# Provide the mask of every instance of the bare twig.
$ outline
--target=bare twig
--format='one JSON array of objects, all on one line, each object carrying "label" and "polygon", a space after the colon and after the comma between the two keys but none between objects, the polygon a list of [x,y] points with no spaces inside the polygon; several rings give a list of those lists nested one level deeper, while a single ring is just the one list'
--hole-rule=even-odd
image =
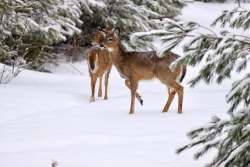
[{"label": "bare twig", "polygon": [[0,83],[1,84],[2,84],[3,78],[5,71],[5,66],[4,64],[3,69],[1,74]]},{"label": "bare twig", "polygon": [[58,166],[58,162],[53,160],[52,159],[51,167],[54,167]]}]

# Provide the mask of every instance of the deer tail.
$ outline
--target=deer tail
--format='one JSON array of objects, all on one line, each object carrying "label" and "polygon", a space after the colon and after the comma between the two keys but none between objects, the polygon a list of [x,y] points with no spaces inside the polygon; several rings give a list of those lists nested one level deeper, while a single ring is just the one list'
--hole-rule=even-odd
[{"label": "deer tail", "polygon": [[98,61],[98,55],[97,54],[99,53],[93,53],[95,54],[91,53],[90,52],[89,56],[88,60],[89,58],[88,62],[89,68],[92,73],[96,72],[98,67],[98,63],[97,65]]},{"label": "deer tail", "polygon": [[181,76],[179,80],[181,82],[182,82],[186,74],[186,65],[182,65]]}]

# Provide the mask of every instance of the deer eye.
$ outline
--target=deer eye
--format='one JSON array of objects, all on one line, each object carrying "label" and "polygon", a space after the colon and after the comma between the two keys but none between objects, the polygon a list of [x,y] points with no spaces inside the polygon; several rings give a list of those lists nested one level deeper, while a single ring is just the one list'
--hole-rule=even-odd
[{"label": "deer eye", "polygon": [[108,38],[109,41],[113,40],[113,38]]}]

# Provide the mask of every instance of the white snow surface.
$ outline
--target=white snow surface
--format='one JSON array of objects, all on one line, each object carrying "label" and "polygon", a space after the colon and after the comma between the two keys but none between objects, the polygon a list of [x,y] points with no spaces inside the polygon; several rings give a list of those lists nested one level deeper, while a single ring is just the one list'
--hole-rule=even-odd
[{"label": "white snow surface", "polygon": [[[1,85],[0,90],[1,94],[0,141],[0,167],[11,167],[15,166],[22,167],[37,167],[50,166],[51,159],[57,160],[62,167],[75,167],[86,166],[90,167],[109,166],[144,166],[148,167],[159,166],[163,166],[180,167],[188,164],[194,167],[204,163],[206,160],[196,162],[192,158],[191,152],[187,152],[178,156],[174,153],[177,148],[188,142],[186,135],[188,131],[205,123],[214,115],[224,116],[226,105],[223,99],[227,88],[215,87],[204,87],[193,89],[185,87],[184,114],[177,114],[177,105],[175,101],[168,113],[162,114],[161,111],[167,98],[167,93],[164,85],[157,81],[149,82],[142,82],[139,89],[144,99],[144,106],[136,105],[136,114],[131,116],[128,112],[130,101],[130,95],[128,89],[124,86],[124,82],[113,67],[110,79],[110,83],[109,100],[105,101],[99,98],[95,103],[89,103],[90,90],[89,79],[87,71],[87,65],[82,65],[84,75],[49,74],[27,71],[23,72],[8,85]],[[191,74],[190,72],[185,80],[186,82]]]},{"label": "white snow surface", "polygon": [[[60,167],[126,167],[130,166],[157,167],[198,167],[204,165],[213,155],[212,153],[197,162],[192,157],[193,150],[187,151],[179,155],[175,154],[175,150],[189,141],[185,134],[189,131],[206,124],[212,116],[226,117],[226,110],[228,106],[225,102],[225,96],[230,86],[230,82],[225,82],[221,85],[208,86],[201,84],[193,90],[187,86],[187,82],[196,75],[197,69],[189,68],[183,84],[185,88],[183,114],[177,114],[177,97],[172,105],[168,113],[160,113],[167,99],[166,87],[158,81],[141,82],[138,89],[144,100],[144,105],[140,106],[136,101],[136,115],[128,115],[130,100],[130,93],[114,67],[111,72],[109,90],[109,100],[98,99],[93,103],[89,103],[90,91],[90,83],[86,62],[76,65],[82,74],[59,73],[49,74],[30,71],[24,71],[8,85],[0,85],[0,167],[49,167],[52,159],[58,161]],[[233,4],[227,5],[217,4],[192,3],[184,9],[183,16],[194,21],[212,21],[214,16],[212,12],[213,6],[220,11],[228,7],[232,8]],[[176,52],[181,53],[180,49]]]}]

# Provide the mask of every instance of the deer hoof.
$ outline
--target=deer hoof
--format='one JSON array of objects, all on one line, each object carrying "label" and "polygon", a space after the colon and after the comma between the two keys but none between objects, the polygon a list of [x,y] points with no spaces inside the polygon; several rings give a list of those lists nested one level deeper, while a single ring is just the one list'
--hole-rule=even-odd
[{"label": "deer hoof", "polygon": [[143,101],[144,100],[140,99],[140,103],[143,107]]},{"label": "deer hoof", "polygon": [[98,92],[98,97],[102,97],[102,92]]},{"label": "deer hoof", "polygon": [[91,97],[90,99],[90,103],[95,101],[95,98]]}]

